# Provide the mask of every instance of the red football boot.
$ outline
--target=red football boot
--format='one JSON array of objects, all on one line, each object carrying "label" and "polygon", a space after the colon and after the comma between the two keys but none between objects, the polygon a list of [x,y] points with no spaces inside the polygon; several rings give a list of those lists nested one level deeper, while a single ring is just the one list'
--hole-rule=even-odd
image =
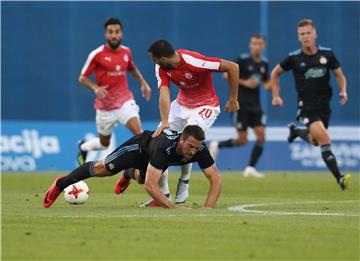
[{"label": "red football boot", "polygon": [[125,178],[124,174],[115,184],[114,190],[115,194],[120,194],[124,192],[130,184],[130,179]]},{"label": "red football boot", "polygon": [[55,201],[62,191],[56,186],[57,181],[62,178],[64,178],[64,176],[59,176],[61,177],[57,177],[50,188],[47,191],[44,196],[43,201],[43,205],[45,208],[49,208]]}]

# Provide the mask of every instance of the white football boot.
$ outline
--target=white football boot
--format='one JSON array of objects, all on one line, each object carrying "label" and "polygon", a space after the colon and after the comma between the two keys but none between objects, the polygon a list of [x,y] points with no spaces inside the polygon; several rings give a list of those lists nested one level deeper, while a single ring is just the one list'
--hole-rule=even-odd
[{"label": "white football boot", "polygon": [[179,179],[177,189],[175,201],[177,205],[178,204],[185,203],[189,196],[189,180],[185,180]]},{"label": "white football boot", "polygon": [[264,176],[265,175],[257,171],[254,167],[248,166],[247,166],[244,171],[243,173],[244,177],[248,177],[263,178]]}]

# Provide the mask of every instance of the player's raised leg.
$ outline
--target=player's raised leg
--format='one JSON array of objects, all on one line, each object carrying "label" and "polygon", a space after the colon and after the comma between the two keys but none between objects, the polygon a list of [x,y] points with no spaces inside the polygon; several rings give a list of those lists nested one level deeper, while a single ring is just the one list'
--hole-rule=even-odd
[{"label": "player's raised leg", "polygon": [[67,176],[57,177],[50,188],[46,192],[43,201],[43,206],[48,209],[55,201],[61,192],[68,186],[93,176],[102,177],[109,176],[113,174],[108,170],[106,168],[103,160],[95,162],[88,162],[80,166],[68,174]]}]

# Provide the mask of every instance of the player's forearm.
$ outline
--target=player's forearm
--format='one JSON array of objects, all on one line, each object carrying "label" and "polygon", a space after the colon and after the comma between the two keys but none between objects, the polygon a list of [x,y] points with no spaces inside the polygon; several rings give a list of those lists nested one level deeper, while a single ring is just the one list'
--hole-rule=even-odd
[{"label": "player's forearm", "polygon": [[84,76],[81,75],[79,78],[79,80],[80,84],[81,84],[91,90],[95,91],[98,87],[98,85],[93,82],[88,78]]},{"label": "player's forearm", "polygon": [[347,82],[345,76],[342,74],[341,74],[337,76],[336,79],[339,87],[340,93],[346,93],[347,91]]},{"label": "player's forearm", "polygon": [[[163,124],[168,124],[168,118],[169,116],[171,103],[169,95],[163,91],[160,92],[159,103],[159,108],[161,120],[162,125]],[[168,88],[166,87],[160,87],[163,88]]]},{"label": "player's forearm", "polygon": [[160,203],[163,207],[168,208],[176,208],[176,205],[164,196],[164,195],[160,189],[158,184],[149,183],[145,182],[145,189],[150,196],[156,201]]},{"label": "player's forearm", "polygon": [[133,78],[139,82],[141,84],[145,82],[145,80],[140,72],[136,66],[135,66],[130,70],[129,71]]},{"label": "player's forearm", "polygon": [[220,195],[221,189],[221,180],[219,175],[213,175],[215,176],[209,179],[210,185],[208,196],[204,204],[204,207],[207,208],[214,208],[218,199]]},{"label": "player's forearm", "polygon": [[275,72],[273,70],[273,72],[271,76],[271,84],[272,96],[275,97],[279,97],[280,93],[279,79],[279,75]]},{"label": "player's forearm", "polygon": [[230,91],[229,96],[229,100],[237,100],[238,94],[238,87],[240,79],[239,78],[239,68],[237,64],[233,63],[232,64],[228,71],[227,70],[228,75],[228,79]]}]

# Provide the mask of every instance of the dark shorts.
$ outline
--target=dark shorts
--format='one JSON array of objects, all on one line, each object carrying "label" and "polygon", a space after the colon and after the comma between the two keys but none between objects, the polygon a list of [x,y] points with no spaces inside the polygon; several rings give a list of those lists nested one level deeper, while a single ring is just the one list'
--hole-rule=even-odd
[{"label": "dark shorts", "polygon": [[242,131],[246,131],[248,127],[255,128],[253,127],[262,126],[266,126],[266,116],[261,110],[255,111],[248,110],[239,108],[240,109],[233,114],[234,124],[236,128],[239,132]]},{"label": "dark shorts", "polygon": [[118,173],[123,170],[131,168],[139,169],[141,174],[141,175],[145,175],[146,170],[149,162],[148,156],[141,152],[141,142],[140,135],[137,135],[121,145],[115,150],[105,158],[105,167],[114,175]]},{"label": "dark shorts", "polygon": [[328,128],[330,118],[331,114],[331,110],[329,109],[315,109],[317,110],[311,109],[298,109],[297,120],[302,123],[308,127],[314,122],[318,121],[322,121],[326,129]]}]

